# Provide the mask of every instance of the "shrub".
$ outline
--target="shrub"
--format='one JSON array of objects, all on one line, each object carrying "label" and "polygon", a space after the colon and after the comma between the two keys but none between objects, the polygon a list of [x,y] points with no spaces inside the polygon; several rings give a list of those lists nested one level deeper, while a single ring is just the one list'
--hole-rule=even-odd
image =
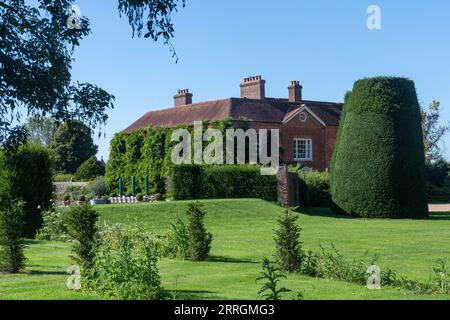
[{"label": "shrub", "polygon": [[434,285],[438,292],[442,294],[446,294],[450,292],[450,266],[449,268],[447,259],[442,258],[437,260],[436,264],[433,268],[433,273],[432,280]]},{"label": "shrub", "polygon": [[136,198],[138,202],[142,202],[144,199],[144,195],[142,193],[138,193],[140,194],[137,194]]},{"label": "shrub", "polygon": [[86,181],[94,179],[100,176],[104,176],[105,174],[105,166],[102,161],[97,160],[96,156],[91,156],[91,157],[80,165],[77,170],[75,174],[75,178],[78,180]]},{"label": "shrub", "polygon": [[166,241],[162,251],[164,256],[174,259],[176,258],[180,259],[185,260],[189,259],[190,252],[189,249],[190,241],[190,237],[189,230],[185,223],[179,217],[175,222],[171,223],[169,232],[167,235]]},{"label": "shrub", "polygon": [[163,298],[163,290],[161,286],[159,272],[157,268],[157,247],[152,239],[151,235],[147,234],[131,229],[126,229],[119,226],[107,230],[104,233],[97,251],[94,267],[92,272],[96,275],[88,280],[88,287],[102,296],[107,299],[134,300],[154,300]]},{"label": "shrub", "polygon": [[23,253],[22,232],[24,217],[24,206],[22,202],[7,202],[2,199],[0,214],[0,272],[19,273],[25,266],[25,257]]},{"label": "shrub", "polygon": [[188,209],[187,214],[189,218],[189,256],[190,260],[195,261],[203,261],[207,259],[211,246],[212,238],[212,234],[208,233],[205,228],[203,220],[206,213],[202,209],[201,205],[198,203],[190,203]]},{"label": "shrub", "polygon": [[43,224],[41,228],[38,232],[36,236],[37,240],[52,241],[59,241],[66,240],[67,228],[65,224],[64,213],[66,212],[63,210],[51,210],[43,213]]},{"label": "shrub", "polygon": [[277,197],[277,184],[275,176],[261,176],[259,166],[243,165],[227,165],[207,166],[187,165],[173,166],[170,182],[171,188],[170,193],[175,200],[179,200],[221,198],[259,198],[271,201],[276,201]]},{"label": "shrub", "polygon": [[433,163],[427,163],[427,181],[431,184],[438,187],[443,187],[444,184],[448,177],[448,166],[445,160],[441,159]]},{"label": "shrub", "polygon": [[74,175],[70,174],[64,174],[60,173],[53,176],[53,181],[56,182],[72,182],[76,181]]},{"label": "shrub", "polygon": [[357,81],[348,97],[344,107],[331,169],[331,190],[334,208],[338,212],[361,217],[416,218],[426,218],[428,214],[426,190],[425,161],[420,110],[413,81],[401,78],[378,77]]},{"label": "shrub", "polygon": [[314,207],[331,207],[330,181],[330,176],[329,172],[303,171],[299,171],[299,178],[303,181],[303,185],[306,189],[308,200],[308,204]]},{"label": "shrub", "polygon": [[16,151],[7,153],[5,156],[7,169],[14,175],[11,178],[11,188],[14,198],[24,201],[25,221],[23,232],[23,237],[34,238],[37,231],[42,226],[42,211],[47,210],[51,207],[52,203],[53,189],[52,172],[53,162],[51,157],[49,151],[38,145],[22,145]]},{"label": "shrub", "polygon": [[80,264],[85,269],[89,269],[92,265],[95,254],[94,250],[95,241],[97,230],[97,223],[99,215],[97,211],[88,205],[84,205],[70,208],[67,214],[66,219],[68,234],[77,241],[73,250],[76,255],[72,257],[76,263]]},{"label": "shrub", "polygon": [[283,287],[278,289],[278,285],[281,280],[286,278],[281,269],[276,265],[272,263],[266,258],[263,262],[263,272],[261,272],[261,276],[256,279],[257,281],[265,280],[266,281],[261,289],[259,290],[258,295],[260,295],[267,300],[281,300],[281,294],[292,291],[288,289]]},{"label": "shrub", "polygon": [[301,229],[298,227],[297,222],[298,216],[293,215],[291,211],[287,210],[283,216],[278,219],[279,229],[275,233],[275,238],[277,250],[277,255],[278,263],[283,271],[290,272],[296,272],[300,270],[302,259],[302,255],[303,255],[299,238]]},{"label": "shrub", "polygon": [[94,195],[97,199],[102,197],[102,196],[106,195],[108,190],[107,189],[105,181],[103,177],[98,177],[90,183],[88,187],[88,188],[90,191],[90,193]]},{"label": "shrub", "polygon": [[80,186],[69,186],[65,189],[64,194],[64,196],[68,196],[69,198],[70,199],[75,200],[79,200],[79,199],[82,195],[86,195],[89,191],[88,192],[88,188]]}]

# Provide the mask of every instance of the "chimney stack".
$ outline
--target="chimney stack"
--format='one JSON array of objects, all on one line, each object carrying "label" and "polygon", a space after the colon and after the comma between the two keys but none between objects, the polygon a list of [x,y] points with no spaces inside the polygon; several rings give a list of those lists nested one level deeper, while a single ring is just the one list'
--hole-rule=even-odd
[{"label": "chimney stack", "polygon": [[289,87],[288,86],[289,92],[289,101],[292,102],[298,102],[302,101],[302,89],[303,87],[301,86],[299,81],[291,81],[291,83]]},{"label": "chimney stack", "polygon": [[255,76],[249,77],[244,79],[243,83],[240,85],[241,89],[241,98],[243,98],[263,100],[265,99],[265,80],[262,79],[261,75],[257,75],[259,76]]},{"label": "chimney stack", "polygon": [[178,90],[178,94],[174,96],[174,103],[175,107],[181,106],[188,105],[192,104],[192,100],[193,94],[189,93],[189,89],[184,89],[182,90]]}]

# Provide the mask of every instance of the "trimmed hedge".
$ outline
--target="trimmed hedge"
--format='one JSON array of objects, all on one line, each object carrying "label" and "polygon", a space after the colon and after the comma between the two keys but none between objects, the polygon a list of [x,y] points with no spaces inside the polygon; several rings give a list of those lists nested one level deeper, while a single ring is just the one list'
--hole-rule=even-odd
[{"label": "trimmed hedge", "polygon": [[428,210],[426,194],[426,183],[425,162],[420,110],[413,81],[403,78],[380,77],[360,80],[356,82],[352,92],[347,96],[331,168],[331,191],[335,211],[354,216],[400,218],[424,218],[428,216]]},{"label": "trimmed hedge", "polygon": [[187,165],[179,165],[172,168],[170,191],[172,196],[176,200],[206,199],[241,198],[259,198],[271,201],[277,201],[277,183],[276,176],[263,176],[261,175],[259,166],[243,165],[227,165],[209,166]]},{"label": "trimmed hedge", "polygon": [[302,182],[302,186],[306,189],[306,199],[303,200],[308,206],[315,207],[330,207],[332,202],[331,203],[330,184],[330,176],[329,172],[303,171],[299,171],[299,177],[303,183]]}]

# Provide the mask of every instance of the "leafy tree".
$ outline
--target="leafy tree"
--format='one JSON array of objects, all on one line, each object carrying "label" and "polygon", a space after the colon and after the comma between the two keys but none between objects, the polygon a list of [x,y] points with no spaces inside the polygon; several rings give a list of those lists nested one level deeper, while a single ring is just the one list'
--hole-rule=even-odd
[{"label": "leafy tree", "polygon": [[[73,10],[68,10],[73,3],[73,0],[39,0],[31,2],[20,0],[1,0],[0,5],[0,143],[8,147],[15,147],[26,139],[26,132],[22,126],[12,126],[13,121],[20,122],[23,116],[49,117],[60,123],[73,119],[79,120],[92,128],[104,125],[107,120],[106,111],[113,107],[114,96],[92,83],[74,81],[71,76],[72,58],[75,48],[80,45],[81,40],[90,33],[89,19],[79,16],[79,23],[73,24]],[[163,39],[164,43],[169,45],[174,54],[173,47],[170,42],[174,32],[171,16],[177,9],[180,4],[184,6],[184,0],[118,0],[118,12],[126,15],[135,35],[156,40]]]},{"label": "leafy tree", "polygon": [[79,121],[68,121],[58,127],[50,146],[55,155],[55,167],[58,172],[75,173],[79,166],[91,157],[96,155],[98,149],[96,145],[94,144],[92,136],[92,130]]},{"label": "leafy tree", "polygon": [[46,118],[34,117],[29,119],[27,123],[25,124],[25,128],[28,134],[28,141],[33,144],[39,144],[47,148],[50,147],[51,142],[55,133],[57,129],[57,123],[50,118]]},{"label": "leafy tree", "polygon": [[91,180],[96,178],[100,176],[104,176],[105,174],[105,166],[103,162],[98,160],[95,156],[91,156],[91,157],[80,165],[77,170],[75,174],[75,178],[78,180]]},{"label": "leafy tree", "polygon": [[422,128],[423,134],[426,159],[429,162],[441,159],[441,152],[439,144],[442,140],[444,136],[448,133],[450,129],[450,125],[440,125],[439,121],[441,114],[440,115],[441,107],[439,101],[433,101],[429,106],[428,111],[424,108],[421,109],[422,121]]},{"label": "leafy tree", "polygon": [[404,78],[378,77],[360,80],[355,83],[353,90],[347,97],[343,112],[331,169],[331,192],[335,210],[352,216],[402,218],[424,218],[428,216],[428,208],[426,194],[426,180],[425,161],[419,102],[413,81]]},{"label": "leafy tree", "polygon": [[296,272],[300,270],[301,263],[303,254],[302,253],[301,244],[299,239],[301,230],[296,223],[298,216],[293,215],[291,211],[287,210],[284,215],[283,215],[278,219],[279,229],[275,231],[275,238],[277,249],[277,253],[278,263],[283,271],[290,272]]}]

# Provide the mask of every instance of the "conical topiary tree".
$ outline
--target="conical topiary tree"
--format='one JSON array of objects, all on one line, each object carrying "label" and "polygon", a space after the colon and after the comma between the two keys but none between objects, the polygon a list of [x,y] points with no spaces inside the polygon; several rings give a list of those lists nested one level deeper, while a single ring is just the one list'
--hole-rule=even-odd
[{"label": "conical topiary tree", "polygon": [[336,211],[354,216],[367,217],[401,218],[426,218],[428,214],[426,191],[425,160],[422,134],[420,109],[413,81],[404,78],[378,77],[357,81],[351,93],[347,93],[331,169],[331,190],[334,207]]}]

